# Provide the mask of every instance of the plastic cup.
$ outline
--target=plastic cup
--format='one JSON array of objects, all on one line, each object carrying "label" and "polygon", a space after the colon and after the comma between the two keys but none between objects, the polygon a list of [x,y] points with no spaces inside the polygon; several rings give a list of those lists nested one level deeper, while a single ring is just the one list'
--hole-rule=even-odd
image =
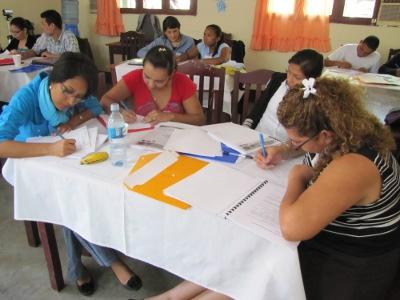
[{"label": "plastic cup", "polygon": [[15,66],[17,67],[21,66],[21,62],[22,58],[21,59],[21,54],[14,54],[16,55],[12,55],[13,61]]}]

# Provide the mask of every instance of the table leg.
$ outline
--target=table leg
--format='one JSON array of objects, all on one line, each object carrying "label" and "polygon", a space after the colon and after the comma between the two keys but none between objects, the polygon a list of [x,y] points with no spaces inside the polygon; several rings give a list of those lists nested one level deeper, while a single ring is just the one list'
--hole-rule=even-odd
[{"label": "table leg", "polygon": [[53,224],[45,223],[41,222],[37,222],[38,227],[46,261],[49,274],[50,283],[52,288],[59,291],[64,287],[64,281],[62,273],[61,263],[60,262],[57,244],[54,232]]},{"label": "table leg", "polygon": [[37,223],[32,221],[24,221],[25,229],[29,246],[34,247],[38,247],[40,244],[40,239],[38,230]]}]

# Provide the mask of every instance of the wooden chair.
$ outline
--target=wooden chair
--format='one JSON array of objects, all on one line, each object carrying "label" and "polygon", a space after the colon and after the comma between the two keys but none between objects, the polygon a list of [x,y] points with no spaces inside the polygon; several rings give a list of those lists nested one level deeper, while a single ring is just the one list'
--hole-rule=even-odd
[{"label": "wooden chair", "polygon": [[[234,76],[234,87],[232,92],[231,105],[231,121],[237,124],[241,124],[246,116],[248,115],[250,102],[250,93],[251,87],[255,85],[255,97],[256,101],[260,96],[263,89],[268,82],[274,72],[270,70],[261,69],[255,71],[244,73],[236,72]],[[243,101],[242,103],[243,107],[239,116],[238,107],[240,94],[240,87],[242,84],[244,87]]]},{"label": "wooden chair", "polygon": [[121,47],[122,51],[122,59],[123,61],[131,59],[137,57],[137,51],[143,47],[144,47],[146,43],[144,34],[136,32],[137,31],[127,31],[129,32],[121,33],[120,38]]},{"label": "wooden chair", "polygon": [[392,56],[397,54],[400,53],[400,49],[396,49],[390,48],[389,51],[388,59],[389,61],[392,57]]},{"label": "wooden chair", "polygon": [[86,54],[91,60],[95,60],[94,59],[90,44],[87,38],[83,38],[77,37],[79,47],[80,51],[80,52]]},{"label": "wooden chair", "polygon": [[[196,60],[192,60],[178,65],[178,71],[186,74],[198,85],[198,97],[207,117],[207,124],[221,123],[222,121],[223,112],[222,114],[225,78],[225,68],[216,68],[202,63]],[[206,99],[204,92],[208,92],[208,99]],[[218,84],[218,89],[215,88]],[[220,81],[217,83],[217,79]]]}]

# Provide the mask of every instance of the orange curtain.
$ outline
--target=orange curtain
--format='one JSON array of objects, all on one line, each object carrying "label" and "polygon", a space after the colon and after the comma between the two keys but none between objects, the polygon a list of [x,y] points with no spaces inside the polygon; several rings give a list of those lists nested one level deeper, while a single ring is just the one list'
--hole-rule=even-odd
[{"label": "orange curtain", "polygon": [[125,31],[120,10],[118,6],[117,0],[97,0],[97,8],[96,29],[96,33],[101,35],[114,36],[119,36],[121,32]]},{"label": "orange curtain", "polygon": [[297,51],[306,48],[311,48],[323,52],[327,52],[331,50],[329,35],[329,16],[309,16],[305,14],[306,0],[296,0],[294,13],[291,15],[284,15],[268,12],[268,8],[269,0],[257,0],[251,45],[252,49],[257,50],[276,50],[282,52]]}]

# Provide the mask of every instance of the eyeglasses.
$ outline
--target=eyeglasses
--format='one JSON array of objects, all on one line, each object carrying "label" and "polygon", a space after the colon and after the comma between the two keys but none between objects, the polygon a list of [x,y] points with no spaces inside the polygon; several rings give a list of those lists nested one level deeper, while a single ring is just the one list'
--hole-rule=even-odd
[{"label": "eyeglasses", "polygon": [[82,96],[76,95],[74,90],[71,90],[66,87],[62,82],[61,84],[61,92],[68,97],[74,99],[74,103],[78,103],[84,99],[84,96]]},{"label": "eyeglasses", "polygon": [[310,141],[319,135],[319,131],[318,133],[310,137],[304,141],[300,143],[297,143],[292,140],[293,139],[289,139],[289,141],[294,147],[293,149],[296,151],[301,149],[301,147],[302,147]]},{"label": "eyeglasses", "polygon": [[10,31],[11,34],[15,36],[21,33],[23,31],[21,30],[19,31]]}]

